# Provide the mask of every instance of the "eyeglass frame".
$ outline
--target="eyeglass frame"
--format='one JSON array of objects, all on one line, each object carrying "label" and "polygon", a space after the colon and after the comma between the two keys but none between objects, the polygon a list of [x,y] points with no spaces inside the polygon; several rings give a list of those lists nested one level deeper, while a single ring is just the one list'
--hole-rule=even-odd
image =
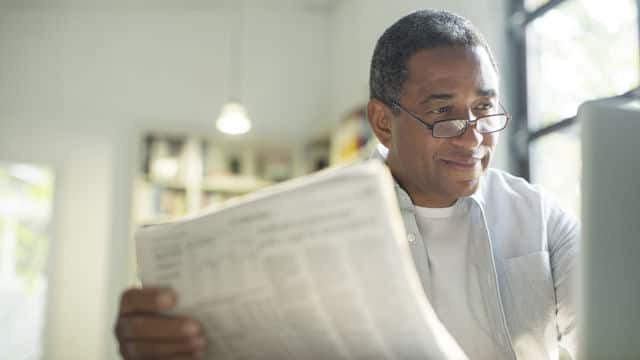
[{"label": "eyeglass frame", "polygon": [[[432,137],[437,138],[453,138],[461,136],[465,134],[470,124],[472,125],[476,124],[481,119],[488,117],[496,116],[500,116],[504,115],[506,117],[506,121],[503,127],[499,129],[493,131],[485,132],[480,132],[478,133],[485,134],[498,132],[504,130],[507,126],[511,118],[511,114],[505,110],[504,106],[500,103],[497,103],[504,112],[502,113],[488,115],[478,116],[475,120],[465,119],[457,119],[455,118],[438,120],[431,124],[428,123],[412,112],[406,109],[395,101],[391,101],[391,105],[400,109],[405,112],[424,126],[431,131]],[[454,136],[435,136],[433,131],[436,125],[436,124],[449,121],[460,121],[465,120],[465,127],[461,129],[460,133]]]}]

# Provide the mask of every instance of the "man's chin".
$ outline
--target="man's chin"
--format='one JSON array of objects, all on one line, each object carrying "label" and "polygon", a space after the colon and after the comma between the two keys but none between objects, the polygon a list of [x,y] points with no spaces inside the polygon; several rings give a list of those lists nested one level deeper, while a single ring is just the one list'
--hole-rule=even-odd
[{"label": "man's chin", "polygon": [[479,182],[480,178],[475,178],[467,180],[459,180],[454,182],[453,186],[455,186],[455,192],[458,198],[463,197],[467,197],[473,195],[477,190],[479,186]]}]

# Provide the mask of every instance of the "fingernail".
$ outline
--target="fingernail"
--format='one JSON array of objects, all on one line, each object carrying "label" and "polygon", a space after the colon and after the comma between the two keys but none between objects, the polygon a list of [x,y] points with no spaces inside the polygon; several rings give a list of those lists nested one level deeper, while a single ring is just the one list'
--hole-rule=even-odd
[{"label": "fingernail", "polygon": [[170,307],[174,305],[174,297],[169,293],[162,293],[157,297],[157,302],[158,306],[162,308],[166,308]]},{"label": "fingernail", "polygon": [[196,323],[192,322],[188,322],[184,325],[183,329],[184,333],[185,333],[188,335],[194,335],[198,333],[199,331],[199,327]]}]

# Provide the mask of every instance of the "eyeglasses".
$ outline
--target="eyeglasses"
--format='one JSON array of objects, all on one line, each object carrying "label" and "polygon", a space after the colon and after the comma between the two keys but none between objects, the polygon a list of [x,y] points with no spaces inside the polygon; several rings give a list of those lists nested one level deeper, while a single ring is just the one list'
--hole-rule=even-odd
[{"label": "eyeglasses", "polygon": [[[450,138],[460,136],[464,134],[469,126],[475,124],[477,132],[484,134],[496,132],[503,130],[512,116],[506,112],[482,116],[477,117],[475,120],[463,119],[447,119],[435,121],[433,124],[429,124],[413,113],[404,108],[395,102],[392,102],[392,105],[400,109],[422,124],[432,132],[432,136],[436,138]],[[503,111],[505,109],[500,105]]]}]

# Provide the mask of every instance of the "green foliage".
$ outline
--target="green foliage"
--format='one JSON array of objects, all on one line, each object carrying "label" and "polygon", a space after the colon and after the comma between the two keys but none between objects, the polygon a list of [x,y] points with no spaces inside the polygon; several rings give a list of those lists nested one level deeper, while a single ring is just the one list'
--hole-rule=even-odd
[{"label": "green foliage", "polygon": [[37,282],[44,274],[48,249],[48,238],[45,234],[35,231],[29,227],[19,224],[17,228],[16,261],[16,270],[18,277],[24,282],[24,288],[27,293],[32,293],[35,289]]},{"label": "green foliage", "polygon": [[[24,291],[28,294],[33,294],[38,283],[44,276],[48,251],[48,219],[43,219],[38,215],[25,214],[18,205],[13,211],[11,207],[7,208],[9,212],[0,216],[0,250],[6,245],[2,243],[5,236],[15,236],[15,254],[6,254],[8,261],[15,262],[15,269],[18,280],[22,282]],[[39,208],[47,211],[51,206],[53,194],[53,184],[51,171],[44,167],[34,167],[34,170],[41,172],[42,176],[39,181],[28,181],[11,173],[12,164],[0,163],[0,201],[8,199],[13,203],[24,204],[29,208]],[[8,225],[14,227],[15,223],[15,233],[11,230],[10,234],[5,234]]]},{"label": "green foliage", "polygon": [[34,185],[30,184],[28,187],[28,195],[34,199],[44,201],[50,202],[52,198],[53,194],[53,189],[52,182],[47,183],[49,184],[43,185]]}]

